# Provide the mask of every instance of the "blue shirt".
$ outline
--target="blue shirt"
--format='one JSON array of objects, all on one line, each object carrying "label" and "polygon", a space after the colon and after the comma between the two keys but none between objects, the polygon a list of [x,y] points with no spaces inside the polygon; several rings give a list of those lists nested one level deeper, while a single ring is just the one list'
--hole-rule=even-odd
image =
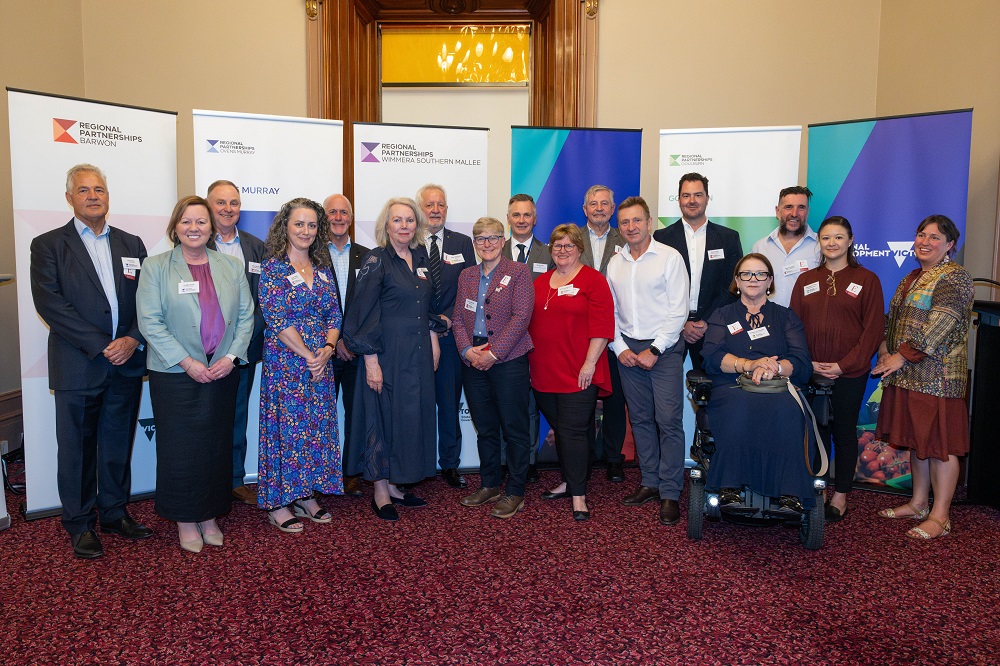
[{"label": "blue shirt", "polygon": [[227,242],[222,240],[221,234],[217,234],[216,239],[216,248],[220,253],[235,257],[239,260],[242,265],[246,268],[245,256],[243,253],[238,232],[237,232],[232,240]]},{"label": "blue shirt", "polygon": [[486,298],[489,292],[492,275],[485,275],[485,266],[480,264],[480,275],[476,314],[473,332],[473,335],[477,337],[488,337],[488,330],[486,324],[484,307]]},{"label": "blue shirt", "polygon": [[74,217],[75,227],[93,263],[111,309],[112,319],[112,328],[110,332],[112,339],[116,338],[119,318],[119,310],[114,277],[114,270],[108,234],[110,228],[106,221],[100,234],[95,235],[91,229],[78,219]]},{"label": "blue shirt", "polygon": [[338,249],[334,243],[329,243],[329,251],[337,281],[340,298],[341,308],[345,308],[346,292],[349,275],[350,251],[352,243],[349,239],[342,250]]}]

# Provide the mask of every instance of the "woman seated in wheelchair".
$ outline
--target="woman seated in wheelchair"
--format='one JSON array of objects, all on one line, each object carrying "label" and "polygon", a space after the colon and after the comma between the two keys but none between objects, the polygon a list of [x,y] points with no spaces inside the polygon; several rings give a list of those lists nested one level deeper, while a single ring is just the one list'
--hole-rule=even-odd
[{"label": "woman seated in wheelchair", "polygon": [[745,485],[759,495],[775,498],[785,496],[782,506],[796,504],[793,498],[800,498],[804,509],[811,509],[815,502],[811,472],[807,464],[804,438],[808,438],[808,451],[815,451],[812,418],[808,420],[786,383],[805,387],[813,373],[802,322],[793,311],[767,299],[773,288],[773,268],[763,254],[750,253],[737,262],[730,291],[740,298],[733,303],[717,309],[709,319],[703,351],[705,372],[712,378],[714,388],[707,408],[715,449],[707,475],[706,489],[710,491],[724,489],[720,498],[723,505],[738,499],[732,495]]}]

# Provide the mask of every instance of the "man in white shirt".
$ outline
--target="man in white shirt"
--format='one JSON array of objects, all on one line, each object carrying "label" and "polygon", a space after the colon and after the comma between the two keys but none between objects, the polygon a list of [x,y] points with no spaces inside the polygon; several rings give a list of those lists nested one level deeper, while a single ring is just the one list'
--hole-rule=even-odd
[{"label": "man in white shirt", "polygon": [[241,213],[241,200],[239,188],[229,180],[217,180],[209,186],[206,198],[213,212],[218,233],[215,239],[215,246],[219,252],[235,257],[242,263],[254,302],[254,332],[248,348],[246,364],[239,362],[236,367],[239,377],[233,433],[232,493],[234,498],[252,506],[257,506],[256,490],[245,484],[245,468],[249,404],[258,364],[262,359],[265,322],[259,304],[258,289],[261,267],[264,257],[264,244],[258,237],[237,228]]},{"label": "man in white shirt", "polygon": [[665,525],[676,524],[680,518],[679,499],[683,486],[685,442],[682,409],[682,373],[685,343],[681,336],[688,315],[689,282],[683,258],[676,250],[651,239],[653,220],[643,197],[628,197],[618,208],[619,229],[628,245],[608,263],[607,276],[613,294],[616,325],[615,339],[610,346],[617,358],[641,472],[641,486],[622,501],[626,506],[638,506],[655,499],[660,499],[659,522]]},{"label": "man in white shirt", "polygon": [[774,291],[771,300],[785,307],[789,306],[792,290],[799,274],[819,265],[821,252],[817,234],[807,224],[809,205],[812,193],[806,186],[793,186],[782,189],[779,194],[779,201],[776,207],[776,215],[780,225],[770,234],[754,243],[751,252],[763,254],[771,263],[774,273],[773,279]]},{"label": "man in white shirt", "polygon": [[[582,228],[584,240],[584,250],[580,261],[606,275],[609,261],[624,244],[619,229],[610,225],[615,209],[613,190],[603,185],[595,184],[588,189],[584,197],[583,210],[588,222]],[[609,346],[607,351],[610,371],[612,395],[602,399],[602,422],[601,433],[603,457],[607,465],[607,477],[610,482],[624,482],[622,446],[625,438],[625,403],[615,355]]]}]

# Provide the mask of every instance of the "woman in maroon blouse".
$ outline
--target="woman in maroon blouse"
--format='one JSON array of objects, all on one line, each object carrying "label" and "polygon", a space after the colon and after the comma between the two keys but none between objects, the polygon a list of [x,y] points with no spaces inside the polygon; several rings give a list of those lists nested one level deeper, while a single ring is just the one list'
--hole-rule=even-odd
[{"label": "woman in maroon blouse", "polygon": [[610,375],[605,347],[614,336],[613,300],[607,281],[600,273],[581,262],[584,244],[582,233],[577,225],[563,224],[553,230],[549,245],[555,269],[542,274],[534,281],[535,299],[529,334],[535,346],[528,356],[532,387],[540,410],[554,430],[556,447],[564,480],[564,486],[542,494],[545,499],[555,499],[572,496],[573,518],[581,522],[590,518],[586,497],[586,487],[589,459],[588,425],[593,423],[597,397],[611,394]]},{"label": "woman in maroon blouse", "polygon": [[874,273],[860,266],[854,254],[853,235],[849,220],[835,215],[821,222],[818,233],[822,255],[821,265],[800,275],[793,290],[790,305],[803,322],[814,373],[835,380],[831,398],[832,428],[824,428],[821,434],[827,447],[832,433],[835,462],[835,492],[826,505],[826,520],[833,523],[847,514],[847,495],[852,487],[858,455],[857,421],[865,391],[873,357],[883,339],[884,325],[884,304],[881,283]]}]

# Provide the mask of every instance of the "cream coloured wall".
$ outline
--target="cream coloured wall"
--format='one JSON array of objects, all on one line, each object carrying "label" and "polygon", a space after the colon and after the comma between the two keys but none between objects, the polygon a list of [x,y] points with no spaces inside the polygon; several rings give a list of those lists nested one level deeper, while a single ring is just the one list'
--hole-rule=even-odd
[{"label": "cream coloured wall", "polygon": [[[658,189],[659,129],[746,126],[800,125],[873,116],[875,111],[880,13],[879,3],[868,0],[757,0],[753,2],[710,0],[695,3],[678,0],[618,0],[600,3],[597,126],[643,129],[641,192],[653,211],[657,210]],[[800,182],[805,183],[805,152],[800,167]]]},{"label": "cream coloured wall", "polygon": [[[943,3],[932,0],[882,0],[882,18],[879,42],[877,116],[974,107],[968,213],[963,263],[975,277],[991,277],[996,255],[998,166],[1000,162],[1000,4],[992,0],[959,0]],[[991,298],[986,290],[979,288],[976,297]],[[1000,293],[993,292],[992,299],[1000,298]]]}]

